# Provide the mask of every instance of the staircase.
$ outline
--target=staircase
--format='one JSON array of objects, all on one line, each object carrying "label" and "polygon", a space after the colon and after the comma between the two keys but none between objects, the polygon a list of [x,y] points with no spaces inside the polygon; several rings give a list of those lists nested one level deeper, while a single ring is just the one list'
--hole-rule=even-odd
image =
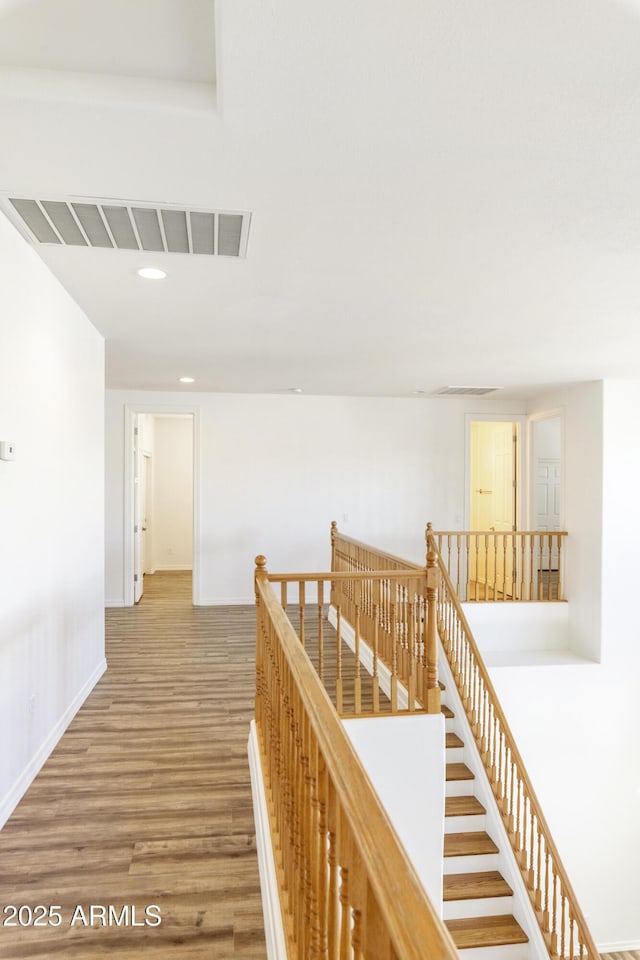
[{"label": "staircase", "polygon": [[530,954],[527,935],[513,915],[513,891],[500,872],[500,849],[486,830],[486,809],[477,797],[474,772],[464,763],[464,742],[454,730],[454,714],[449,707],[443,706],[446,730],[446,781],[443,894],[443,918],[464,960],[529,960]]}]

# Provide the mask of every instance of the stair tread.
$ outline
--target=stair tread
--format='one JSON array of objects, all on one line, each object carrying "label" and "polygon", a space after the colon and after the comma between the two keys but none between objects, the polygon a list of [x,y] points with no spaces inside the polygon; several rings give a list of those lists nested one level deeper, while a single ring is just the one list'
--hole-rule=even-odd
[{"label": "stair tread", "polygon": [[458,949],[477,947],[487,947],[528,942],[528,937],[512,915],[500,915],[475,918],[467,918],[444,921]]},{"label": "stair tread", "polygon": [[445,798],[445,817],[484,815],[486,813],[486,809],[475,796],[471,795],[465,796],[453,796]]},{"label": "stair tread", "polygon": [[499,849],[489,835],[484,831],[472,831],[460,833],[449,833],[444,835],[444,857],[465,856],[471,856],[498,853]]},{"label": "stair tread", "polygon": [[441,704],[441,711],[444,716],[444,717],[449,719],[454,717],[455,716],[453,712],[445,704]]},{"label": "stair tread", "polygon": [[446,748],[456,748],[463,747],[464,743],[461,739],[456,733],[452,732],[448,732],[446,735],[446,739],[445,744]]},{"label": "stair tread", "polygon": [[446,763],[446,780],[451,781],[472,780],[476,778],[473,773],[462,761],[457,763]]},{"label": "stair tread", "polygon": [[513,891],[498,870],[457,874],[445,874],[443,878],[443,901],[449,901],[511,896]]}]

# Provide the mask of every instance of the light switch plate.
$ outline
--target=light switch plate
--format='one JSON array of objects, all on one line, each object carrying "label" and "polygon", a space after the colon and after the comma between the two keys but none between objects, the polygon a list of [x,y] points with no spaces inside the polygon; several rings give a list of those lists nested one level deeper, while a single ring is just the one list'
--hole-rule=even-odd
[{"label": "light switch plate", "polygon": [[16,456],[15,443],[11,441],[0,441],[0,460],[10,461],[15,460]]}]

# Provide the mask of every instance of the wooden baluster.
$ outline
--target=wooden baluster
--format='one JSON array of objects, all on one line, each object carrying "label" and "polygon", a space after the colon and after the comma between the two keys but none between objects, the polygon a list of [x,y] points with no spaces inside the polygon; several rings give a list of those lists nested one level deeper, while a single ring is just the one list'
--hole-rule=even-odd
[{"label": "wooden baluster", "polygon": [[324,670],[323,671],[324,655],[323,613],[324,601],[324,581],[318,580],[317,585],[318,623],[318,672],[320,680],[323,680]]},{"label": "wooden baluster", "polygon": [[316,896],[318,891],[315,885],[317,866],[315,859],[317,823],[317,799],[313,756],[314,748],[308,714],[304,714],[305,772],[305,801],[307,805],[307,812],[305,820],[305,876],[304,880],[307,924],[305,933],[308,956],[317,959],[318,925]]},{"label": "wooden baluster", "polygon": [[416,640],[415,631],[415,603],[409,602],[407,606],[407,614],[408,618],[407,629],[407,688],[408,710],[412,713],[415,709],[416,687],[416,669],[414,652]]},{"label": "wooden baluster", "polygon": [[[337,522],[332,520],[330,530],[331,556],[331,566],[330,568],[332,572],[336,571],[338,568],[339,559],[337,553],[337,541],[338,535]],[[334,608],[337,604],[336,591],[336,582],[331,580],[330,591],[330,603]]]},{"label": "wooden baluster", "polygon": [[554,868],[553,875],[552,900],[551,913],[551,949],[554,954],[559,954],[558,918],[558,898],[557,894],[558,882],[558,877]]},{"label": "wooden baluster", "polygon": [[543,846],[543,839],[539,832],[536,833],[537,845],[537,881],[535,884],[535,899],[534,904],[537,911],[542,912],[544,908],[544,882],[543,871],[544,867]]},{"label": "wooden baluster", "polygon": [[317,783],[318,813],[316,843],[316,855],[317,869],[315,880],[317,887],[318,923],[317,956],[320,960],[328,960],[328,894],[329,890],[328,857],[327,793],[327,772],[325,762],[319,749],[317,755]]},{"label": "wooden baluster", "polygon": [[563,598],[563,562],[562,546],[563,538],[559,533],[557,536],[557,552],[558,566],[557,591],[556,599],[560,602]]},{"label": "wooden baluster", "polygon": [[351,945],[350,940],[351,914],[349,890],[349,870],[345,867],[341,865],[340,872],[340,953],[340,960],[351,960]]},{"label": "wooden baluster", "polygon": [[461,592],[461,554],[460,535],[457,535],[455,539],[456,547],[456,578],[455,587],[456,591],[460,596]]},{"label": "wooden baluster", "polygon": [[378,656],[379,634],[379,604],[376,600],[374,603],[374,621],[373,644],[372,688],[373,713],[380,713],[380,684],[378,672]]},{"label": "wooden baluster", "polygon": [[299,585],[299,635],[302,647],[306,646],[305,645],[304,617],[305,607],[305,582],[300,580]]},{"label": "wooden baluster", "polygon": [[393,713],[397,712],[398,694],[398,641],[397,620],[394,602],[392,600],[390,604],[391,616],[391,654],[392,652],[391,665],[390,693],[391,711]]},{"label": "wooden baluster", "polygon": [[340,928],[337,850],[337,804],[334,786],[327,775],[327,810],[328,844],[327,858],[328,864],[328,900],[327,923],[327,953],[330,960],[337,956],[339,943],[338,938]]},{"label": "wooden baluster", "polygon": [[288,585],[286,581],[283,580],[281,583],[281,605],[284,611],[286,610],[287,604],[287,589]]},{"label": "wooden baluster", "polygon": [[341,625],[341,608],[339,605],[336,610],[336,710],[340,716],[343,712],[343,688],[342,665],[342,648]]},{"label": "wooden baluster", "polygon": [[360,603],[356,601],[355,612],[355,621],[354,625],[355,637],[355,662],[354,667],[355,671],[354,684],[354,692],[355,714],[361,713],[361,675],[360,652],[361,629],[360,624],[360,615],[361,617]]},{"label": "wooden baluster", "polygon": [[[427,544],[426,568],[425,573],[426,581],[427,620],[426,639],[426,701],[425,706],[429,714],[440,713],[441,707],[440,689],[438,679],[438,666],[437,601],[439,581],[439,573],[437,565],[437,555],[433,550],[429,538]],[[432,525],[428,524],[427,529],[429,533]]]}]

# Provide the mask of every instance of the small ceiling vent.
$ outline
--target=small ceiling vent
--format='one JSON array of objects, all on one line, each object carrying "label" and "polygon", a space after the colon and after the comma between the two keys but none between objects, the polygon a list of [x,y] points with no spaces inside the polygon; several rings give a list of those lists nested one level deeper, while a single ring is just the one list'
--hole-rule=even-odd
[{"label": "small ceiling vent", "polygon": [[97,200],[86,198],[54,200],[8,197],[2,203],[3,209],[33,243],[108,248],[123,250],[246,257],[251,213],[177,208],[173,206],[113,200]]},{"label": "small ceiling vent", "polygon": [[450,396],[454,397],[463,396],[482,396],[504,388],[501,387],[470,386],[447,386],[434,391],[430,396],[437,397],[446,397]]}]

